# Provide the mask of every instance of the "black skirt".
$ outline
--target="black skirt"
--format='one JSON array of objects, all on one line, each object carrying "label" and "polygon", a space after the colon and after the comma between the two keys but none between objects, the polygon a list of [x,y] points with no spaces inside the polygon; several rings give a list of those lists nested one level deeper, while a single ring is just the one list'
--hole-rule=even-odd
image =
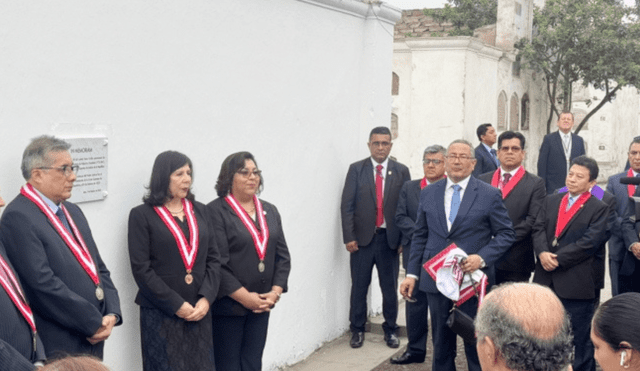
[{"label": "black skirt", "polygon": [[200,321],[194,322],[186,321],[174,315],[169,317],[163,312],[154,308],[140,307],[140,317],[143,369],[147,371],[178,371],[215,370],[213,345],[211,311]]}]

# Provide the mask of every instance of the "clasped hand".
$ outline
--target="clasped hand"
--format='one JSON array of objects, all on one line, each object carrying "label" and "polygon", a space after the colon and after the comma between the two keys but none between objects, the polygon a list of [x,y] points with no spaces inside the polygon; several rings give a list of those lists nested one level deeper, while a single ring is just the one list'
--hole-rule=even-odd
[{"label": "clasped hand", "polygon": [[87,341],[93,345],[94,345],[105,340],[110,336],[111,332],[117,321],[116,317],[113,315],[107,315],[102,318],[102,324],[100,328],[96,332],[93,336],[87,338]]},{"label": "clasped hand", "polygon": [[192,306],[189,302],[184,302],[180,308],[176,313],[177,316],[187,321],[198,321],[202,319],[208,312],[209,308],[209,303],[206,298],[202,297],[197,301],[195,306]]}]

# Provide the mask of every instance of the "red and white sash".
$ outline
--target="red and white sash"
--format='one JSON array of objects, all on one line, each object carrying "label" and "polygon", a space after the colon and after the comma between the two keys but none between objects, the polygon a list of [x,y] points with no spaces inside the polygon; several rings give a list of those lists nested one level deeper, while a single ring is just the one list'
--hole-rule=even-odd
[{"label": "red and white sash", "polygon": [[[636,189],[636,186],[631,184],[628,184],[627,187],[628,195],[629,197],[633,197],[634,194]],[[634,177],[634,174],[632,169],[630,168],[627,173],[627,177]]]},{"label": "red and white sash", "polygon": [[253,239],[255,248],[260,261],[264,261],[266,253],[269,236],[269,231],[261,202],[254,194],[254,202],[256,209],[257,218],[262,232],[259,232],[248,214],[240,205],[235,197],[230,193],[225,197],[225,201],[232,207],[236,214],[241,220],[245,227],[250,233]]},{"label": "red and white sash", "polygon": [[[516,172],[513,176],[502,189],[502,198],[505,199],[508,195],[525,175],[525,170],[523,166],[520,166]],[[501,168],[498,168],[494,173],[492,178],[491,185],[496,188],[499,188],[499,183],[501,180]]]},{"label": "red and white sash", "polygon": [[29,325],[33,333],[36,333],[36,329],[34,317],[31,309],[28,304],[25,296],[13,272],[4,259],[0,255],[0,279],[0,283]]},{"label": "red and white sash", "polygon": [[570,221],[589,199],[592,196],[590,192],[584,192],[573,204],[569,210],[566,210],[570,193],[565,194],[565,195],[562,199],[559,207],[557,220],[555,233],[554,246],[557,244],[557,240],[564,230]]},{"label": "red and white sash", "polygon": [[54,213],[49,206],[45,203],[31,184],[27,184],[21,188],[20,193],[35,204],[46,216],[65,243],[69,248],[79,263],[92,280],[96,286],[99,286],[100,281],[96,266],[83,238],[74,221],[70,214],[61,202],[60,207],[63,211],[72,230],[76,238],[75,239]]},{"label": "red and white sash", "polygon": [[157,213],[175,238],[177,244],[185,267],[188,273],[191,273],[199,247],[199,231],[193,205],[188,199],[182,199],[182,203],[189,229],[190,237],[190,244],[187,240],[179,225],[171,215],[170,211],[164,206],[155,206],[154,208]]}]

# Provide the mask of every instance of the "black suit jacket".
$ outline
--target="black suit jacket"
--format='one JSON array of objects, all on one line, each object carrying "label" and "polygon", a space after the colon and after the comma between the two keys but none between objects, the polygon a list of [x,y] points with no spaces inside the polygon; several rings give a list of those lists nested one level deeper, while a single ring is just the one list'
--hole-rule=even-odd
[{"label": "black suit jacket", "polygon": [[[562,139],[558,131],[548,134],[544,137],[537,163],[538,175],[545,180],[547,194],[551,194],[560,188],[564,187],[566,181],[567,171],[566,157],[564,151]],[[572,143],[571,148],[570,161],[577,157],[585,154],[585,151],[583,139],[578,135],[571,133]]]},{"label": "black suit jacket", "polygon": [[[211,219],[217,244],[220,250],[222,267],[220,288],[217,299],[212,306],[212,314],[219,315],[237,316],[250,314],[252,312],[228,296],[243,286],[250,292],[265,293],[271,291],[273,284],[282,287],[285,293],[288,289],[288,278],[291,266],[290,257],[283,230],[280,216],[275,206],[261,199],[266,218],[266,222],[269,230],[269,238],[265,258],[265,269],[262,273],[258,271],[259,259],[251,235],[229,204],[222,198],[218,198],[207,205],[208,214]],[[260,230],[259,224],[256,220],[255,225]]]},{"label": "black suit jacket", "polygon": [[[359,246],[367,246],[371,241],[376,229],[376,194],[373,165],[370,157],[350,165],[342,194],[341,209],[343,240],[345,244],[356,240]],[[395,224],[395,217],[399,194],[403,184],[410,179],[409,171],[406,166],[389,159],[385,177],[383,201],[383,212],[387,230],[386,234],[389,247],[394,250],[399,246],[401,233]]]},{"label": "black suit jacket", "polygon": [[168,316],[174,315],[185,301],[193,305],[203,296],[211,303],[215,300],[220,282],[220,257],[214,236],[213,228],[206,214],[205,206],[198,202],[193,202],[198,227],[199,247],[192,271],[193,281],[190,285],[185,282],[186,270],[177,244],[172,234],[152,206],[145,204],[138,206],[131,210],[129,218],[128,241],[130,259],[133,275],[139,288],[135,301],[141,307],[154,307],[161,310]]},{"label": "black suit jacket", "polygon": [[474,169],[472,175],[477,178],[482,174],[489,172],[495,171],[497,169],[497,165],[492,155],[487,150],[481,142],[475,149],[476,164]]},{"label": "black suit jacket", "polygon": [[547,272],[537,260],[533,282],[551,287],[560,298],[567,299],[594,299],[597,283],[593,274],[594,258],[600,247],[607,240],[606,232],[609,214],[609,206],[603,202],[592,196],[574,216],[558,239],[558,246],[552,246],[560,203],[565,194],[554,194],[546,197],[536,220],[533,234],[535,255],[539,256],[542,252],[548,251],[556,254],[559,265],[554,271]]},{"label": "black suit jacket", "polygon": [[99,273],[101,285],[104,291],[104,301],[97,300],[95,292],[97,288],[42,211],[31,201],[19,194],[5,209],[0,224],[2,239],[8,255],[21,279],[25,292],[33,310],[37,327],[45,347],[47,357],[60,353],[72,354],[85,353],[102,358],[104,341],[92,346],[86,339],[94,334],[102,325],[102,317],[108,314],[115,314],[122,318],[118,294],[110,277],[109,271],[101,259],[87,221],[80,208],[70,202],[63,202],[76,224],[85,241]]},{"label": "black suit jacket", "polygon": [[410,254],[410,248],[419,204],[420,192],[421,192],[420,185],[422,179],[406,181],[401,189],[396,210],[395,223],[400,230],[402,235],[401,244],[403,247],[403,266],[406,270]]},{"label": "black suit jacket", "polygon": [[[38,334],[35,355],[33,351],[32,330],[7,293],[4,288],[0,285],[0,370],[30,370],[34,369],[33,362],[45,360],[45,350]],[[8,259],[3,245],[0,242],[0,254],[12,270],[11,262]],[[20,285],[19,279],[16,274],[16,276]]]},{"label": "black suit jacket", "polygon": [[[521,180],[503,200],[507,209],[515,231],[516,240],[506,253],[500,258],[496,264],[496,268],[507,271],[516,272],[531,272],[534,270],[535,260],[533,250],[533,245],[532,232],[535,221],[543,201],[546,196],[544,181],[540,178],[526,171]],[[490,172],[480,176],[479,179],[491,185],[491,183],[494,172]]]}]

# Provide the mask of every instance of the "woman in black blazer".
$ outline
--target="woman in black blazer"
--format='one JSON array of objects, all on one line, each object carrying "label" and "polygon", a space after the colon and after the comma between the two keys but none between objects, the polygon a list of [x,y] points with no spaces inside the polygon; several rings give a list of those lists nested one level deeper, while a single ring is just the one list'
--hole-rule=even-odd
[{"label": "woman in black blazer", "polygon": [[204,205],[195,201],[191,192],[192,176],[192,164],[188,157],[178,152],[166,151],[157,156],[154,164],[148,193],[143,199],[144,203],[132,209],[129,218],[128,242],[131,266],[139,290],[135,301],[140,307],[140,318],[143,364],[144,370],[169,370],[174,371],[215,370],[213,352],[210,306],[216,297],[220,281],[220,257]]},{"label": "woman in black blazer", "polygon": [[217,371],[261,371],[262,355],[266,340],[269,314],[287,288],[287,281],[290,269],[290,258],[283,232],[279,213],[274,205],[258,199],[257,195],[263,186],[263,179],[253,156],[248,152],[240,152],[228,156],[222,165],[216,186],[218,198],[207,205],[208,213],[212,221],[215,237],[220,251],[222,267],[220,288],[217,299],[212,306],[213,320],[213,338]]}]

